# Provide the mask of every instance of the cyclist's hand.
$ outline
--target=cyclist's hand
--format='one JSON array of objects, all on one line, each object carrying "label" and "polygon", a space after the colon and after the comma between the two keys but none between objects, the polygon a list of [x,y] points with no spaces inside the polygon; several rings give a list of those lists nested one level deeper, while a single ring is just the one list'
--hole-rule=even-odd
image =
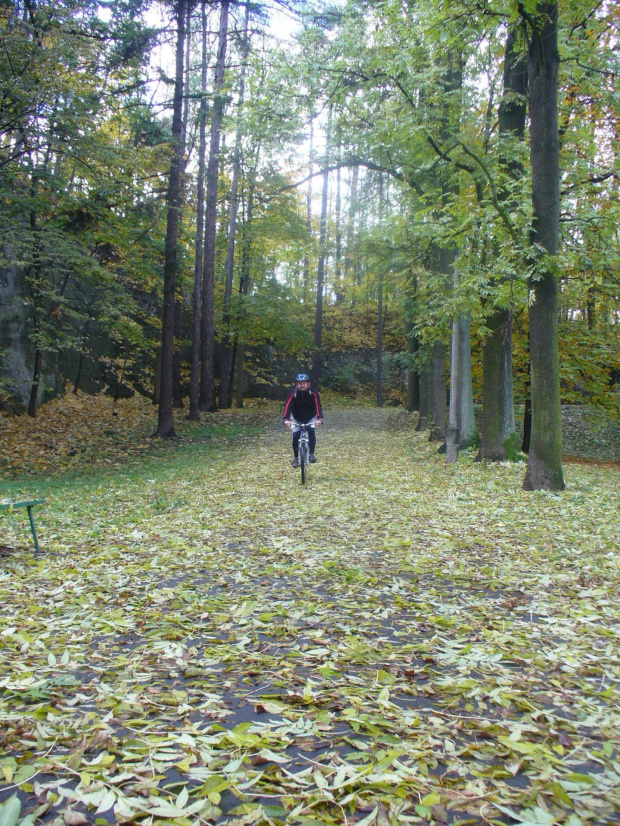
[{"label": "cyclist's hand", "polygon": [[285,420],[284,423],[285,427],[289,428],[289,430],[292,426],[292,424],[290,420]]},{"label": "cyclist's hand", "polygon": [[315,427],[321,426],[320,425],[324,422],[321,419],[317,419],[315,423]]}]

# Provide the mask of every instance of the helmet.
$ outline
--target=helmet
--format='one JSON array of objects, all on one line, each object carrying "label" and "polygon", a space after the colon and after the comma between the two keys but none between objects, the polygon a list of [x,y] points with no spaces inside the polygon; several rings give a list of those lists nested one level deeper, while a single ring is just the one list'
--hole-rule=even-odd
[{"label": "helmet", "polygon": [[296,378],[296,382],[308,382],[310,381],[310,377],[305,373],[299,373]]}]

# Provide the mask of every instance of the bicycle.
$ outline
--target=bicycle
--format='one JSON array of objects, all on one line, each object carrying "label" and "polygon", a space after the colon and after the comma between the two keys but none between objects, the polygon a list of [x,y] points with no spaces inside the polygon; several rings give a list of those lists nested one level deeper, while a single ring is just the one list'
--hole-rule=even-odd
[{"label": "bicycle", "polygon": [[313,421],[306,423],[301,423],[291,420],[291,429],[293,434],[300,431],[297,454],[297,458],[301,474],[301,485],[306,483],[310,452],[309,449],[309,443],[308,428],[315,428]]}]

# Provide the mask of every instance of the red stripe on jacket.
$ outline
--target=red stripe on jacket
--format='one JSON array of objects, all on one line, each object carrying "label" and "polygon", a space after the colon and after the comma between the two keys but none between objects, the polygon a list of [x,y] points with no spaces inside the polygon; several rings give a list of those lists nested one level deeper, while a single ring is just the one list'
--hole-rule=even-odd
[{"label": "red stripe on jacket", "polygon": [[290,405],[295,395],[295,391],[292,391],[289,396],[285,405],[284,413],[283,414],[283,418],[286,419]]}]

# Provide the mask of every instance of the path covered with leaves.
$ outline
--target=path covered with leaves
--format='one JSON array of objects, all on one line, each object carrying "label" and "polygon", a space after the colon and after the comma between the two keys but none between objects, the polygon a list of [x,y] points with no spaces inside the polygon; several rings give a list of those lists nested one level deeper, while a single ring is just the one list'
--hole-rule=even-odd
[{"label": "path covered with leaves", "polygon": [[481,465],[464,455],[458,465],[447,466],[403,411],[353,410],[329,413],[306,488],[289,464],[290,441],[275,421],[258,438],[236,413],[237,437],[207,440],[203,427],[192,440],[129,464],[72,476],[4,483],[3,494],[46,494],[49,503],[37,518],[45,554],[32,555],[24,522],[17,514],[0,522],[5,553],[0,559],[0,777],[4,778],[0,802],[17,790],[27,810],[52,823],[294,824],[514,823],[574,826],[620,822],[620,562],[617,552],[619,471],[609,467],[568,466],[565,493],[522,493],[523,465]]}]

